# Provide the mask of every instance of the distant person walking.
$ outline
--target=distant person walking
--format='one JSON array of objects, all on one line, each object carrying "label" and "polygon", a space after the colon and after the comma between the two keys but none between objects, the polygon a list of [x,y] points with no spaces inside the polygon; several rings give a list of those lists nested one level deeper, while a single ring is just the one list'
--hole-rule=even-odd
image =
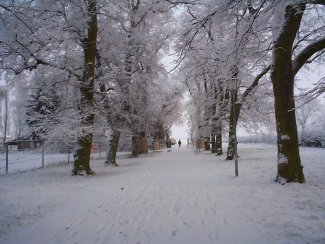
[{"label": "distant person walking", "polygon": [[181,140],[178,141],[179,149],[181,146]]}]

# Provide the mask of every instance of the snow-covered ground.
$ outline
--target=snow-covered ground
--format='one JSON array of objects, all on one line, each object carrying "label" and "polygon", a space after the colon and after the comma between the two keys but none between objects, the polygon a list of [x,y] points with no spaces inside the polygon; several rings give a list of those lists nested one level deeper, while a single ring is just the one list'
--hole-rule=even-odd
[{"label": "snow-covered ground", "polygon": [[[62,161],[68,161],[68,154],[50,153],[45,153],[43,157],[41,151],[31,151],[25,150],[27,151],[10,151],[8,155],[8,174],[23,172],[30,169],[34,169],[42,167],[42,160],[44,160],[44,166]],[[6,174],[6,153],[0,153],[0,174]],[[70,160],[72,160],[72,155],[70,155]]]},{"label": "snow-covered ground", "polygon": [[[62,162],[68,162],[73,160],[73,156],[72,153],[68,154],[69,153],[55,153],[47,152],[43,153],[39,150],[27,150],[23,151],[9,151],[8,158],[8,173],[10,174],[24,172],[27,170],[40,168],[44,166],[48,166],[55,163]],[[0,175],[6,173],[6,155],[4,152],[0,154]],[[91,158],[104,158],[105,156],[103,152],[101,154],[100,152],[91,154]]]},{"label": "snow-covered ground", "polygon": [[239,177],[234,177],[234,161],[224,161],[224,157],[217,157],[208,152],[195,153],[192,148],[174,146],[171,152],[153,152],[135,159],[125,157],[119,159],[120,167],[103,167],[103,160],[92,160],[92,168],[97,174],[89,176],[70,177],[71,164],[62,163],[49,165],[42,169],[35,169],[19,174],[0,175],[0,243],[99,243],[120,244],[173,243],[177,244],[232,243],[325,243],[325,149],[302,148],[301,153],[307,182],[303,185],[294,183],[282,185],[274,183],[276,147],[263,144],[239,144]]}]

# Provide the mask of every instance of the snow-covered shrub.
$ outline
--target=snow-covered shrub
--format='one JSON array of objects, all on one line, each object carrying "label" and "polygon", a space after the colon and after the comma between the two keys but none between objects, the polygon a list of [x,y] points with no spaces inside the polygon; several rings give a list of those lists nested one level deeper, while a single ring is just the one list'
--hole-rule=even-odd
[{"label": "snow-covered shrub", "polygon": [[312,130],[314,131],[308,131],[303,134],[301,138],[301,144],[302,146],[311,147],[316,147],[325,148],[325,130],[321,131],[317,130]]}]

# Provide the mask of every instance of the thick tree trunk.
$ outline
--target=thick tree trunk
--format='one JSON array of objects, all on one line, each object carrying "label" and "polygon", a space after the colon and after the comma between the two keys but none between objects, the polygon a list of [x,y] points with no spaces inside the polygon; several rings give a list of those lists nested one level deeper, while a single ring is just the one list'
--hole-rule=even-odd
[{"label": "thick tree trunk", "polygon": [[[216,153],[216,136],[214,132],[212,132],[211,135],[211,151],[212,153]],[[215,131],[214,129],[213,131]]]},{"label": "thick tree trunk", "polygon": [[[258,85],[259,80],[270,70],[271,66],[268,66],[257,76],[256,77],[250,86],[246,89],[242,95],[242,99],[239,103],[237,100],[237,92],[239,91],[235,91],[235,94],[232,95],[231,106],[230,116],[229,127],[229,140],[227,152],[227,160],[231,160],[234,158],[235,148],[235,132],[237,128],[237,124],[239,117],[242,105],[247,96],[255,89]],[[225,99],[224,100],[228,101],[229,99],[229,93],[228,91],[225,95]],[[236,79],[237,77],[236,73],[233,73],[233,78]],[[224,105],[221,111],[225,111]],[[223,102],[223,104],[227,104],[225,103]]]},{"label": "thick tree trunk", "polygon": [[284,182],[304,182],[304,176],[299,153],[298,137],[295,113],[294,90],[294,75],[292,67],[292,62],[291,58],[292,54],[292,47],[297,31],[298,31],[305,6],[303,5],[296,6],[286,6],[285,17],[285,23],[281,32],[276,40],[274,40],[273,55],[273,59],[274,61],[271,73],[275,102],[275,111],[277,135],[277,143],[278,151],[277,160],[278,170],[277,181],[281,183]]},{"label": "thick tree trunk", "polygon": [[118,165],[116,161],[116,157],[118,146],[119,141],[120,137],[120,132],[117,130],[113,130],[111,136],[111,140],[110,138],[108,147],[106,160],[105,164],[107,165],[111,164],[115,166],[119,166]]},{"label": "thick tree trunk", "polygon": [[137,148],[137,142],[138,134],[135,132],[133,132],[132,135],[132,157],[138,157],[139,155]]},{"label": "thick tree trunk", "polygon": [[213,131],[211,137],[211,144],[212,146],[211,151],[212,153],[216,153],[217,156],[219,156],[223,154],[222,143],[222,122],[221,118],[217,118],[213,125]]},{"label": "thick tree trunk", "polygon": [[3,144],[4,146],[7,140],[8,128],[9,107],[9,101],[8,97],[9,93],[8,91],[8,87],[6,84],[6,90],[4,91],[5,101],[5,112],[4,125],[3,140]]},{"label": "thick tree trunk", "polygon": [[[91,127],[94,122],[94,114],[92,113],[93,101],[94,78],[95,70],[96,51],[97,33],[97,15],[96,0],[89,0],[87,3],[87,10],[89,19],[88,22],[87,33],[88,35],[82,42],[84,53],[84,64],[83,79],[80,85],[80,92],[81,96],[79,108],[82,115],[82,119],[81,124],[82,127]],[[84,131],[82,136],[77,139],[78,147],[75,153],[75,157],[74,166],[72,172],[73,175],[83,174],[83,170],[87,174],[91,174],[93,173],[90,167],[90,157],[92,140],[93,134],[86,131]]]},{"label": "thick tree trunk", "polygon": [[237,124],[239,116],[241,105],[240,103],[237,103],[237,96],[238,90],[237,86],[238,78],[238,68],[235,64],[231,70],[231,74],[232,80],[231,78],[230,82],[234,83],[230,85],[234,86],[230,91],[230,96],[231,102],[229,122],[229,135],[228,144],[227,155],[226,160],[232,160],[234,159],[237,147],[237,139],[236,134]]},{"label": "thick tree trunk", "polygon": [[291,62],[287,60],[288,61],[282,63],[281,68],[275,69],[272,73],[272,80],[275,99],[275,110],[277,134],[278,158],[278,175],[277,179],[280,183],[283,177],[288,182],[304,182],[304,177],[299,152],[298,138],[297,127],[295,117],[295,107],[293,90],[294,86],[294,80],[291,74]]},{"label": "thick tree trunk", "polygon": [[213,123],[212,128],[213,126],[212,137],[212,153],[216,153],[217,157],[223,154],[222,145],[222,122],[224,118],[225,114],[225,101],[226,99],[223,88],[223,84],[222,80],[219,80],[217,85],[214,90],[215,94],[214,93],[215,100],[215,104],[213,108],[213,117],[214,117],[212,121]]},{"label": "thick tree trunk", "polygon": [[[227,155],[226,160],[233,160],[235,156],[235,148],[237,141],[235,130],[237,129],[237,124],[240,112],[241,104],[236,104],[236,99],[234,98],[235,99],[232,98],[232,105],[230,111],[229,126],[228,139],[229,137],[228,142]],[[236,91],[232,91],[232,93],[236,93]],[[236,96],[232,94],[232,97],[234,97]]]},{"label": "thick tree trunk", "polygon": [[209,151],[211,149],[210,144],[210,137],[205,137],[205,150]]},{"label": "thick tree trunk", "polygon": [[89,164],[90,159],[90,155],[92,142],[92,134],[88,134],[89,137],[85,136],[79,138],[77,142],[78,146],[78,147],[74,155],[75,157],[74,164],[72,172],[72,175],[83,175],[85,171],[86,174],[91,174],[93,173],[90,167],[90,162]]},{"label": "thick tree trunk", "polygon": [[216,148],[216,152],[215,152],[217,156],[219,156],[223,154],[222,143],[222,118],[218,118],[218,121],[216,123],[216,127],[215,140]]}]

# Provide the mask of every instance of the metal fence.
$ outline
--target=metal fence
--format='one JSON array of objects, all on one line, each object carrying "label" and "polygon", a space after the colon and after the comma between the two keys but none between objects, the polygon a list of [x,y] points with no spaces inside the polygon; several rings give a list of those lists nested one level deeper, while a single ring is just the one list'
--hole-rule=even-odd
[{"label": "metal fence", "polygon": [[[13,144],[11,143],[6,143],[2,149],[2,152],[0,152],[0,174],[6,174],[23,172],[31,169],[40,168],[44,168],[45,165],[61,162],[69,163],[73,161],[73,153],[75,150],[76,143],[72,143],[64,144],[62,146],[50,151],[39,148],[30,148],[18,149],[17,143]],[[101,159],[104,154],[103,152],[106,148],[105,142],[98,141],[93,143],[92,151],[92,155],[96,157],[97,159]],[[31,139],[30,141],[24,140],[24,143],[35,143]]]}]

